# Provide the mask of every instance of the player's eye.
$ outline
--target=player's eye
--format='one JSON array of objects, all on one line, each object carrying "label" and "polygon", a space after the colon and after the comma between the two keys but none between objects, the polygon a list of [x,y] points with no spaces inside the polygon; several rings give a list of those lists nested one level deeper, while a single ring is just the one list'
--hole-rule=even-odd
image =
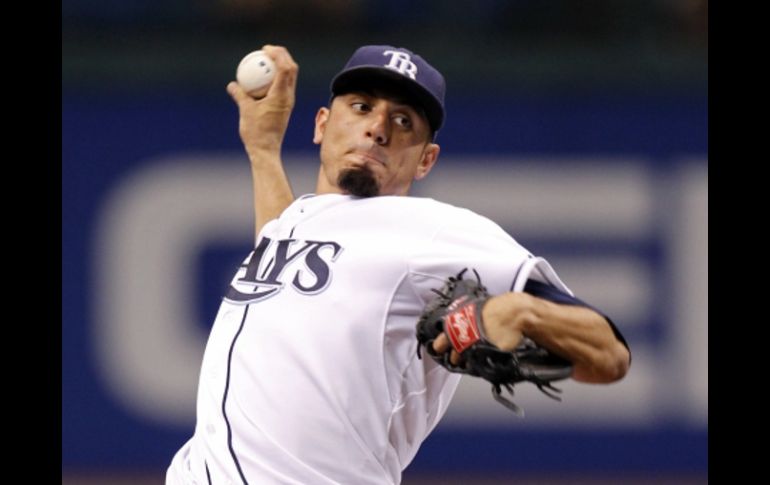
[{"label": "player's eye", "polygon": [[408,116],[399,114],[400,115],[395,115],[393,119],[395,123],[399,126],[403,128],[411,128],[412,126],[412,122],[410,118]]},{"label": "player's eye", "polygon": [[361,112],[363,113],[371,111],[371,107],[366,103],[362,102],[355,102],[351,104],[351,106],[354,111]]}]

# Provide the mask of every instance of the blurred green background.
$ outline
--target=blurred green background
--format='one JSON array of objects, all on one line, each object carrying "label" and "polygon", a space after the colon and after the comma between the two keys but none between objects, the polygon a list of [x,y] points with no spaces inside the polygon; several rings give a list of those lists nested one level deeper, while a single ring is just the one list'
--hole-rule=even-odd
[{"label": "blurred green background", "polygon": [[556,91],[580,89],[706,90],[708,2],[697,0],[610,1],[528,0],[429,0],[417,1],[395,0],[233,0],[203,1],[143,0],[130,2],[71,0],[63,2],[63,79],[65,86],[171,86],[220,87],[222,79],[230,75],[243,54],[265,43],[286,45],[301,63],[303,87],[310,89],[326,84],[356,45],[382,43],[406,45],[416,52],[427,52],[457,90],[481,86],[485,89]]}]

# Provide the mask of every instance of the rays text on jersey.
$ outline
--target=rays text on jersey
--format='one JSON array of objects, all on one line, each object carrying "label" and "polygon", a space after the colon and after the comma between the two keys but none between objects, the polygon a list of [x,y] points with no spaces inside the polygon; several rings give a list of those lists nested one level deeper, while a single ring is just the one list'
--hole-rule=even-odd
[{"label": "rays text on jersey", "polygon": [[332,241],[306,241],[295,239],[284,239],[275,241],[267,237],[263,237],[244,263],[231,283],[225,299],[235,303],[254,303],[270,297],[283,290],[287,282],[295,290],[303,294],[316,294],[324,290],[331,281],[331,265],[342,251],[341,245]]}]

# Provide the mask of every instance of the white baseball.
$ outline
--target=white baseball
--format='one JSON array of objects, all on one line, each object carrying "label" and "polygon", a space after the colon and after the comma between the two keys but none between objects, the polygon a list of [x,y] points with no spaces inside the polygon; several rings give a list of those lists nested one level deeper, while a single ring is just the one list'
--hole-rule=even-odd
[{"label": "white baseball", "polygon": [[236,75],[236,80],[241,87],[251,96],[255,98],[260,98],[265,96],[273,80],[276,69],[274,62],[261,50],[257,50],[246,55],[240,62],[237,68]]}]

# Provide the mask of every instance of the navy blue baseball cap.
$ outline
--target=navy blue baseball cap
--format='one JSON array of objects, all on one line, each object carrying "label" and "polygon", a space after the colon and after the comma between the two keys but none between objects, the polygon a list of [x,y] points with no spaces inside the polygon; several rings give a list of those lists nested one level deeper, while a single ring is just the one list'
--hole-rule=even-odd
[{"label": "navy blue baseball cap", "polygon": [[425,112],[429,124],[435,133],[441,128],[445,115],[444,100],[446,87],[444,78],[440,72],[428,63],[420,56],[406,49],[385,45],[371,45],[358,48],[345,66],[332,80],[331,89],[333,97],[359,89],[371,88],[383,83],[394,88],[419,104]]}]

